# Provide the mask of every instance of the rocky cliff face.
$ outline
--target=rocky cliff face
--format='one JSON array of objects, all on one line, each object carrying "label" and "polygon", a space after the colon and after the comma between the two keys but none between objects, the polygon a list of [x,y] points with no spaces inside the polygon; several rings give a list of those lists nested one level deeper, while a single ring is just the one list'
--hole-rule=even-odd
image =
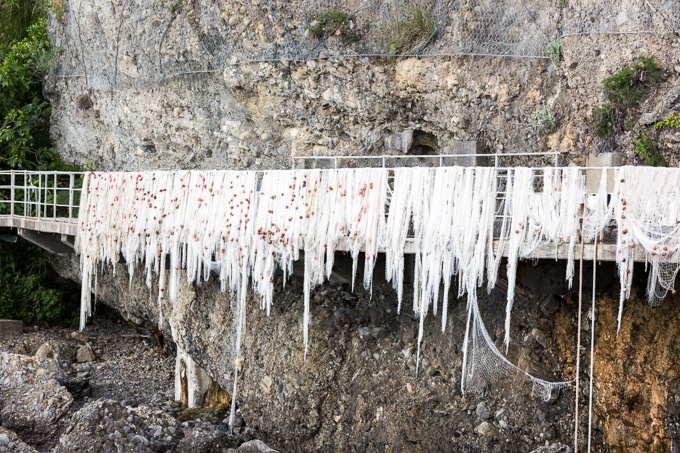
[{"label": "rocky cliff face", "polygon": [[[573,391],[569,390],[545,403],[533,394],[532,386],[519,375],[492,382],[482,382],[464,396],[460,394],[463,337],[467,312],[464,300],[458,301],[451,310],[446,331],[442,333],[439,316],[427,318],[419,373],[416,369],[418,318],[407,309],[397,315],[394,291],[389,287],[377,286],[372,295],[362,290],[351,292],[348,284],[329,284],[316,289],[312,303],[309,348],[305,359],[302,337],[303,290],[300,279],[294,276],[283,290],[279,281],[271,317],[257,308],[258,302],[249,298],[243,356],[240,362],[237,398],[243,421],[260,439],[285,451],[339,450],[384,451],[530,451],[550,444],[555,452],[570,442],[573,420]],[[231,390],[233,376],[235,315],[229,295],[220,293],[217,282],[195,287],[183,287],[177,305],[164,304],[164,332],[172,331],[179,348],[184,349],[222,387]],[[524,370],[553,381],[564,377],[552,314],[562,306],[557,300],[526,297],[515,311],[519,323],[513,330],[514,343],[509,357]],[[144,278],[136,275],[130,288],[127,273],[119,267],[115,275],[108,271],[100,275],[98,297],[133,321],[159,322],[159,310],[154,302],[158,292],[145,288]],[[483,306],[493,337],[502,342],[504,294],[494,292]],[[77,278],[76,262],[60,260],[56,265],[63,271],[73,269],[72,278]],[[568,312],[565,318],[574,319],[573,305],[562,308]],[[601,445],[602,432],[597,428],[596,437]]]},{"label": "rocky cliff face", "polygon": [[[632,161],[635,133],[677,110],[680,99],[680,50],[673,2],[657,0],[647,8],[632,1],[618,2],[613,19],[610,2],[574,2],[560,8],[539,2],[508,3],[485,12],[485,22],[475,23],[446,2],[440,2],[440,30],[421,58],[345,57],[359,51],[335,35],[321,41],[323,51],[290,53],[290,46],[312,50],[320,47],[307,31],[315,17],[331,8],[305,0],[296,8],[286,4],[257,5],[236,1],[177,1],[168,6],[123,0],[85,2],[65,1],[62,12],[53,22],[56,43],[64,49],[59,67],[52,75],[48,89],[53,105],[53,137],[64,158],[82,164],[90,162],[105,170],[196,168],[288,168],[292,156],[317,155],[446,154],[462,150],[461,142],[474,141],[483,152],[532,152],[555,151],[574,154],[613,149]],[[591,123],[592,108],[605,104],[601,80],[637,61],[640,56],[654,56],[663,68],[660,78],[648,88],[641,103],[626,116],[625,131],[613,142],[596,138]],[[563,59],[556,67],[549,59],[471,56],[475,51],[493,53],[488,47],[496,41],[509,40],[502,53],[522,55],[522,39],[538,44],[539,54],[560,29]],[[548,105],[558,123],[550,131],[530,126],[529,116]],[[665,138],[662,147],[677,151],[679,137]],[[379,47],[381,37],[366,37],[367,43],[388,55],[389,49]],[[384,15],[370,18],[376,31],[386,28]],[[466,38],[455,33],[475,27],[480,30]],[[468,53],[464,56],[431,57],[448,53]],[[279,57],[270,47],[279,45]],[[536,18],[524,18],[525,10]],[[253,58],[267,61],[247,62]]]},{"label": "rocky cliff face", "polygon": [[[582,153],[612,149],[633,163],[636,132],[680,109],[680,41],[671,21],[661,21],[655,34],[589,34],[611,9],[606,2],[569,2],[567,11],[549,7],[550,38],[562,21],[578,19],[588,34],[571,34],[562,38],[563,60],[556,67],[549,60],[484,56],[384,58],[324,58],[342,52],[344,43],[334,35],[317,59],[247,62],[247,56],[296,32],[302,36],[310,23],[278,1],[266,6],[253,2],[178,1],[165,6],[144,2],[64,1],[62,16],[54,15],[55,41],[64,48],[61,66],[51,75],[47,89],[53,104],[53,136],[64,159],[83,164],[91,161],[103,170],[198,168],[289,168],[293,156],[314,155],[354,156],[455,153],[474,141],[478,150],[489,152],[554,151],[569,153],[561,162],[579,161]],[[447,331],[440,334],[438,319],[428,318],[420,374],[415,371],[417,320],[405,310],[398,316],[392,290],[377,287],[372,296],[338,284],[318,288],[314,297],[309,354],[304,358],[302,335],[302,290],[295,278],[275,297],[275,308],[270,319],[250,299],[243,361],[236,364],[240,369],[238,400],[244,421],[266,441],[285,450],[355,449],[370,451],[531,451],[556,451],[573,442],[573,390],[548,403],[535,399],[521,380],[481,386],[478,393],[460,395],[461,348],[465,321],[464,300],[453,306]],[[607,304],[598,332],[596,376],[601,376],[594,429],[597,448],[619,451],[667,451],[677,442],[677,350],[663,326],[672,326],[665,311],[639,307],[630,316],[647,318],[643,327],[632,321],[618,340]],[[154,291],[149,292],[142,279],[107,269],[99,279],[99,298],[135,322],[157,324],[221,387],[231,389],[234,364],[233,302],[213,284],[183,288],[177,306],[163,305],[163,323]],[[527,296],[516,303],[510,358],[522,368],[550,380],[574,376],[575,303]],[[600,81],[644,55],[654,55],[662,68],[661,74],[627,115],[628,125],[612,142],[594,136],[591,110],[606,103]],[[214,9],[233,49],[205,64],[206,13]],[[495,341],[500,335],[502,297],[495,293],[484,305],[484,316]],[[550,131],[531,126],[527,117],[547,105],[553,110],[558,124]],[[636,23],[637,1],[618,3],[616,21]],[[676,132],[663,136],[661,144],[672,163],[680,142]],[[77,261],[54,263],[61,273],[78,280]],[[645,368],[655,344],[663,344],[663,363]],[[651,345],[638,350],[637,328],[649,333]],[[442,52],[452,38],[446,32],[430,46]],[[649,4],[665,12],[670,3],[653,1]],[[271,14],[281,18],[280,25],[271,26]],[[634,361],[634,376],[622,377]],[[499,7],[495,19],[502,23],[504,9]],[[541,5],[525,2],[533,12]]]}]

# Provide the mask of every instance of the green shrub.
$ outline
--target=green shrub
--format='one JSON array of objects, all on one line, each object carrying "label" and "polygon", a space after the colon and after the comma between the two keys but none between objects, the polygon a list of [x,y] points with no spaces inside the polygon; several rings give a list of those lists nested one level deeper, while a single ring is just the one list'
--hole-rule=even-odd
[{"label": "green shrub", "polygon": [[652,166],[660,166],[667,167],[668,163],[662,153],[661,153],[657,142],[651,138],[646,131],[642,131],[639,135],[635,147],[636,154],[644,161],[645,165]]},{"label": "green shrub", "polygon": [[661,130],[669,128],[674,128],[680,130],[680,111],[670,114],[665,120],[661,121],[654,124],[654,130]]},{"label": "green shrub", "polygon": [[615,135],[620,128],[619,120],[615,111],[609,103],[604,106],[599,108],[595,108],[592,112],[592,123],[596,135],[603,138],[609,138]]},{"label": "green shrub", "polygon": [[644,94],[644,89],[655,82],[660,72],[660,67],[653,57],[643,57],[642,56],[636,64],[626,67],[617,73],[603,79],[602,82],[603,90],[612,103],[625,106],[631,106],[637,104]]},{"label": "green shrub", "polygon": [[[0,3],[0,170],[15,169],[73,169],[61,161],[55,149],[51,146],[49,134],[50,105],[42,95],[44,78],[56,55],[50,44],[45,16],[45,2],[9,0]],[[64,297],[64,293],[54,282],[56,276],[51,275],[46,252],[28,243],[21,241],[10,243],[0,240],[0,318],[11,318],[47,324],[77,325],[78,313],[78,303],[74,298]],[[4,236],[9,230],[0,231]]]},{"label": "green shrub", "polygon": [[42,97],[42,86],[44,77],[55,57],[48,38],[46,20],[42,18],[27,29],[27,37],[5,49],[0,56],[0,123],[0,169],[39,169],[44,170],[58,168],[61,162],[56,152],[51,146],[49,134],[49,122],[51,111],[50,103]]},{"label": "green shrub", "polygon": [[0,285],[3,289],[0,293],[0,318],[19,319],[27,323],[38,322],[51,325],[58,324],[74,327],[78,325],[78,318],[79,314],[77,297],[64,297],[62,290],[53,285],[48,276],[48,258],[46,253],[37,247],[27,243],[21,241],[14,243],[0,242]]},{"label": "green shrub", "polygon": [[411,4],[409,12],[404,19],[394,21],[386,26],[384,30],[387,37],[387,44],[389,51],[395,54],[410,51],[416,46],[423,46],[429,39],[435,35],[436,28],[431,6],[416,2]]},{"label": "green shrub", "polygon": [[9,46],[31,35],[28,28],[39,19],[45,15],[46,5],[43,0],[2,0],[0,3],[0,46]]},{"label": "green shrub", "polygon": [[557,66],[562,58],[562,51],[561,42],[559,38],[550,42],[546,47],[546,52],[550,58],[553,65]]},{"label": "green shrub", "polygon": [[632,108],[641,100],[649,86],[656,82],[661,72],[661,68],[654,58],[642,56],[637,63],[626,67],[620,71],[602,80],[603,90],[610,102],[604,106],[594,109],[592,113],[592,125],[597,136],[604,138],[611,138],[624,129],[630,129],[634,123],[631,117]]}]

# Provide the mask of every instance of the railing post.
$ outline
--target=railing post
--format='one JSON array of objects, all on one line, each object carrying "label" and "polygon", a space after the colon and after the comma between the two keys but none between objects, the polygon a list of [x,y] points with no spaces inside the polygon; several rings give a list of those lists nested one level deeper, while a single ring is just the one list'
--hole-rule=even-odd
[{"label": "railing post", "polygon": [[58,183],[58,177],[57,172],[54,172],[54,180],[53,201],[53,218],[57,219],[57,199],[58,189],[57,191]]},{"label": "railing post", "polygon": [[26,216],[30,213],[27,209],[31,206],[27,203],[29,203],[27,178],[27,174],[25,172],[23,173],[24,179],[23,185],[24,193],[24,201],[23,199],[24,205],[24,210],[23,215]]},{"label": "railing post", "polygon": [[69,178],[69,190],[68,215],[69,219],[73,219],[73,213],[74,191],[74,173],[70,173]]},{"label": "railing post", "polygon": [[43,215],[43,211],[42,207],[43,203],[42,198],[43,200],[42,188],[43,184],[42,180],[42,176],[39,172],[38,174],[38,178],[37,199],[37,217],[42,219]]},{"label": "railing post", "polygon": [[14,203],[15,201],[15,172],[13,169],[10,173],[10,186],[11,184],[10,191],[10,215],[13,216],[15,215]]}]

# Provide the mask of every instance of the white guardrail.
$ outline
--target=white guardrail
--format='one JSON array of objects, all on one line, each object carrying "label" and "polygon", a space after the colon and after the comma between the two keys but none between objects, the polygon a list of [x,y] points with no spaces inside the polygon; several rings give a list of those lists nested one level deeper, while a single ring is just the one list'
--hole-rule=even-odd
[{"label": "white guardrail", "polygon": [[[0,227],[9,227],[48,233],[76,236],[81,192],[85,172],[33,171],[20,171],[0,171]],[[395,168],[400,162],[412,165],[413,159],[428,160],[431,165],[452,165],[452,159],[471,158],[485,158],[488,165],[492,162],[498,170],[498,196],[499,204],[505,197],[504,184],[507,173],[499,164],[503,158],[534,157],[550,161],[549,166],[558,162],[559,153],[515,153],[507,154],[408,155],[400,156],[297,156],[292,159],[299,162],[312,160],[323,163],[319,166],[334,168],[361,166],[374,166],[382,168]],[[537,251],[535,258],[557,258],[566,255],[566,245],[559,244],[545,250]],[[615,260],[615,245],[606,240],[599,243],[597,257],[601,260]],[[587,187],[590,179],[599,183],[601,167],[580,167]],[[595,255],[594,244],[584,244],[584,254],[587,259]],[[542,167],[536,167],[534,174],[538,192],[542,177]],[[415,245],[408,243],[406,249],[407,254],[415,252]],[[379,165],[361,165],[368,161],[373,161]],[[642,255],[634,259],[644,261],[645,257]],[[390,173],[389,178],[391,183],[393,179]]]},{"label": "white guardrail", "polygon": [[77,227],[81,190],[84,172],[38,171],[20,171],[0,171],[0,226],[19,228],[43,232],[75,235]]}]

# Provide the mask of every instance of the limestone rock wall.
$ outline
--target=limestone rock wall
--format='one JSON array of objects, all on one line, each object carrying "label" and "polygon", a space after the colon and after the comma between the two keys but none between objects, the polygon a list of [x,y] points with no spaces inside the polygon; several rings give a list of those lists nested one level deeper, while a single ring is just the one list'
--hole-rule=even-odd
[{"label": "limestone rock wall", "polygon": [[[56,44],[63,49],[61,62],[51,76],[47,90],[53,105],[52,135],[64,159],[83,164],[90,162],[105,170],[196,168],[290,168],[292,155],[371,155],[413,153],[450,153],[460,149],[460,142],[476,141],[481,152],[532,152],[557,151],[574,154],[565,163],[583,153],[614,149],[632,159],[635,130],[662,119],[680,103],[680,48],[675,21],[647,22],[640,16],[638,2],[628,1],[616,5],[619,28],[604,28],[604,32],[634,27],[654,27],[651,33],[595,34],[611,10],[610,2],[575,2],[563,10],[551,9],[549,20],[542,25],[541,40],[552,39],[562,26],[564,34],[582,29],[593,33],[567,34],[561,40],[564,59],[555,67],[548,59],[475,56],[426,57],[393,59],[373,57],[323,58],[353,52],[338,38],[328,38],[330,49],[308,60],[290,61],[247,62],[257,51],[283,39],[277,35],[304,34],[308,27],[303,12],[286,5],[255,6],[235,1],[176,1],[174,10],[153,3],[128,0],[82,2],[77,0],[65,2],[63,14],[52,23]],[[599,81],[635,61],[642,55],[654,55],[664,69],[661,79],[652,86],[617,143],[605,143],[595,137],[590,124],[592,109],[605,103]],[[558,126],[549,133],[532,127],[527,117],[547,104],[554,111]],[[219,55],[205,55],[210,30],[204,18],[209,13],[218,18],[222,41]],[[505,5],[489,15],[488,21],[521,20],[521,5]],[[449,32],[455,24],[446,21],[445,33],[427,49],[438,52],[456,51]],[[283,29],[275,31],[264,12],[283,18]],[[661,14],[674,5],[672,1],[654,0]],[[544,3],[525,2],[531,11],[540,11]],[[309,39],[300,35],[293,44],[311,46]],[[533,33],[534,24],[527,19],[525,34]],[[677,137],[667,145],[677,150]]]}]

